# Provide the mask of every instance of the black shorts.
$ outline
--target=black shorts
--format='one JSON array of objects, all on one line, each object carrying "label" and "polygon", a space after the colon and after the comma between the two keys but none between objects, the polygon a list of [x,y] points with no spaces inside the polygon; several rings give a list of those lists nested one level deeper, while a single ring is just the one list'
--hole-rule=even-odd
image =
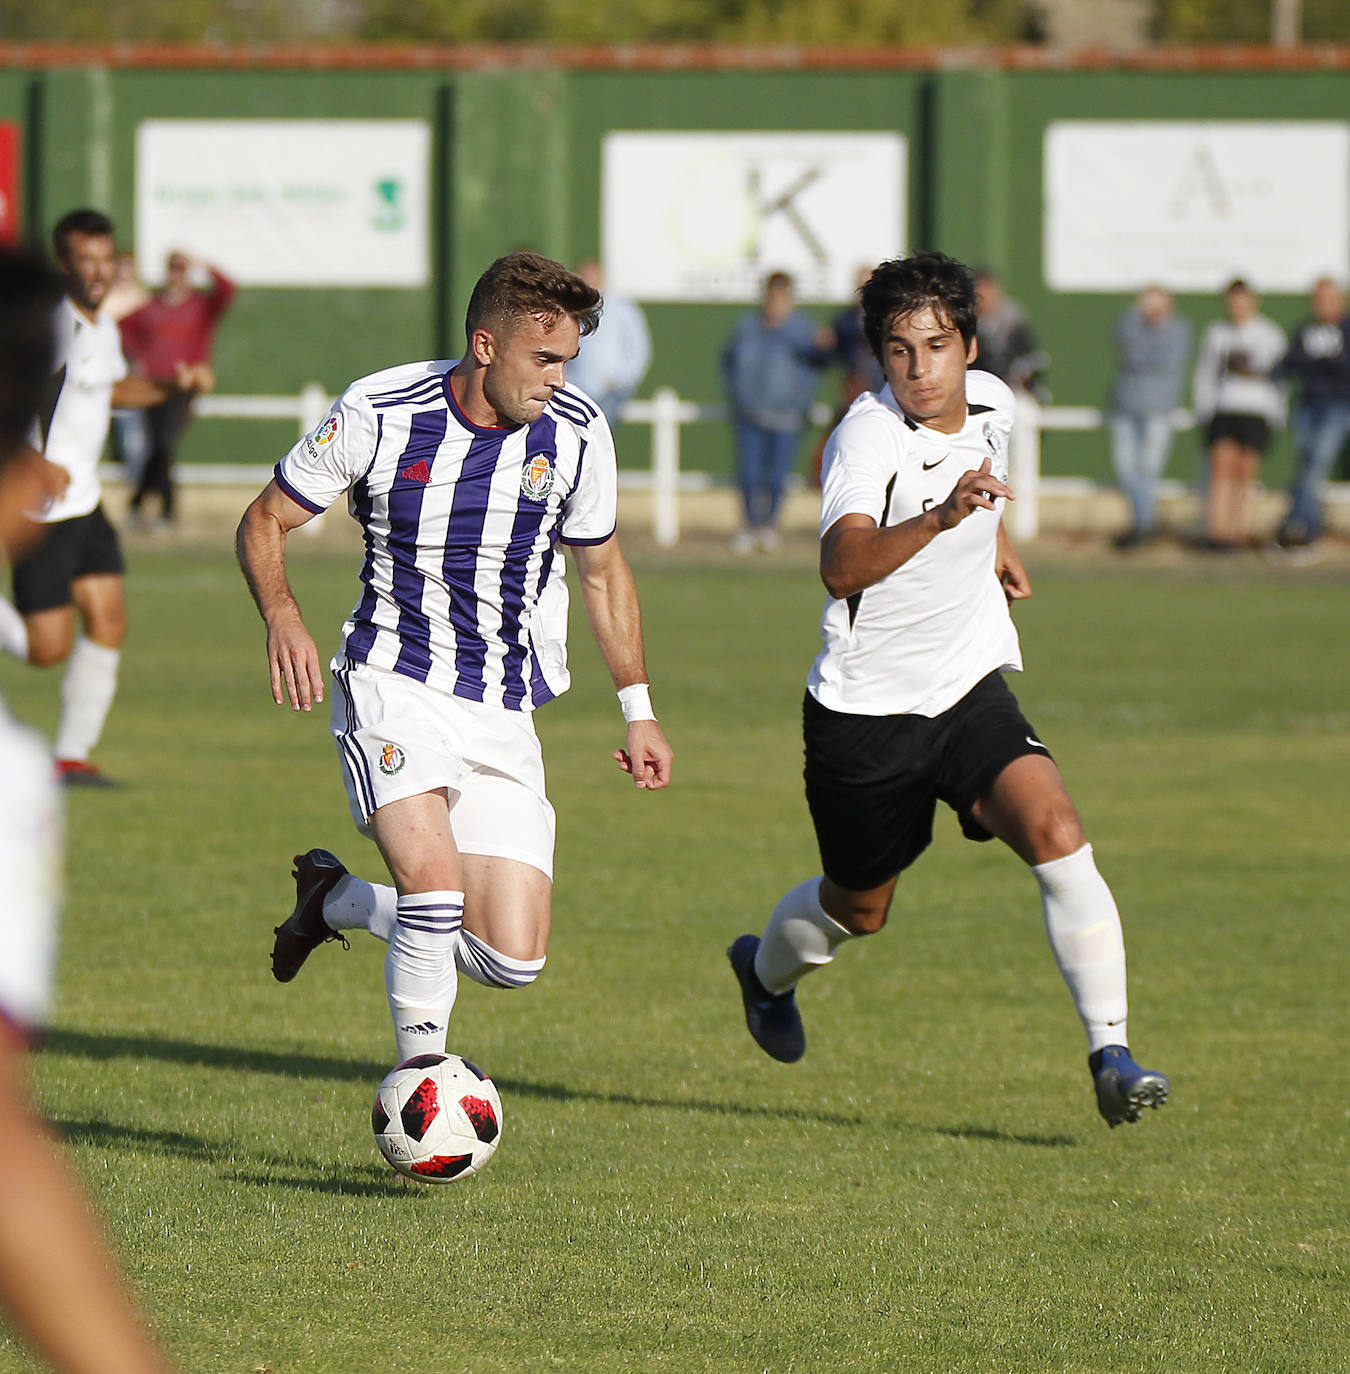
[{"label": "black shorts", "polygon": [[14,605],[25,615],[72,604],[71,582],[81,577],[100,574],[121,574],[125,569],[116,533],[100,506],[89,514],[49,525],[43,541],[13,567]]},{"label": "black shorts", "polygon": [[981,680],[952,708],[934,718],[917,715],[867,716],[830,711],[807,692],[804,704],[806,796],[817,836],[825,875],[842,888],[862,892],[879,886],[909,867],[930,843],[937,799],[957,811],[964,835],[980,842],[993,837],[970,813],[1008,763],[1028,753],[1049,757],[999,671]]},{"label": "black shorts", "polygon": [[1229,439],[1260,454],[1264,454],[1270,443],[1271,434],[1269,422],[1261,416],[1249,414],[1221,412],[1215,414],[1210,421],[1207,430],[1207,443],[1212,444],[1218,440]]}]

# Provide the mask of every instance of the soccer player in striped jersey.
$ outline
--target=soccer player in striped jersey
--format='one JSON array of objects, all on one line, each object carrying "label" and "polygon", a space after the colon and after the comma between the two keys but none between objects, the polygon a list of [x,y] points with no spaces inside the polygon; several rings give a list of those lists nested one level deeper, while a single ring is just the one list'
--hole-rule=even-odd
[{"label": "soccer player in striped jersey", "polygon": [[625,746],[613,756],[641,790],[667,786],[673,754],[651,711],[636,588],[616,535],[616,462],[610,430],[595,403],[565,382],[565,367],[599,317],[600,294],[560,265],[532,253],[499,258],[479,279],[467,307],[465,357],[398,366],[352,383],[319,426],[279,461],[274,478],[247,510],[238,531],[239,560],[265,623],[273,697],[303,712],[324,699],[319,659],[285,575],[286,536],[344,495],[366,538],[361,590],[333,662],[332,725],[354,821],[380,848],[394,885],[360,880],[323,848],[296,857],[296,909],[276,930],[272,973],[288,982],[319,943],[360,927],[389,942],[385,973],[398,1059],[443,1049],[459,973],[492,987],[526,987],[544,967],[550,918],[554,822],[531,712],[568,687],[565,642],[568,597],[562,545],[570,548],[591,629],[611,673],[627,723]]},{"label": "soccer player in striped jersey", "polygon": [[1004,382],[969,367],[976,357],[976,297],[970,271],[942,254],[922,254],[881,264],[860,290],[865,331],[887,385],[856,400],[827,443],[823,463],[820,571],[829,596],[822,619],[823,645],[809,676],[804,711],[806,789],[824,872],[794,886],[779,900],[761,936],[743,935],[728,950],[752,1037],[769,1056],[790,1063],[805,1053],[805,1037],[793,990],[804,975],[829,962],[843,942],[877,932],[885,922],[899,876],[928,847],[937,800],[953,808],[970,840],[1002,839],[1030,868],[1039,886],[1048,940],[1087,1034],[1090,1066],[1100,1112],[1112,1127],[1166,1101],[1168,1079],[1135,1063],[1126,1045],[1126,959],[1117,909],[1050,752],[1020,710],[1002,675],[1022,667],[1009,601],[1031,595],[1028,575],[999,524],[1007,486],[1013,397]]}]

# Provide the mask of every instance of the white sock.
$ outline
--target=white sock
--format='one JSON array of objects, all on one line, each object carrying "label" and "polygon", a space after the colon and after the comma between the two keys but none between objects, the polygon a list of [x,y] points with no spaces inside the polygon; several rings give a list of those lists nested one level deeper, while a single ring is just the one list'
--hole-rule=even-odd
[{"label": "white sock", "polygon": [[27,627],[23,617],[8,600],[0,597],[0,651],[7,653],[18,659],[27,661],[29,644]]},{"label": "white sock", "polygon": [[322,915],[326,924],[334,930],[364,929],[386,943],[392,942],[397,925],[397,890],[391,885],[370,883],[348,873],[338,881],[325,898]]},{"label": "white sock", "polygon": [[398,1063],[423,1052],[444,1053],[448,1023],[458,987],[455,954],[462,919],[463,893],[456,891],[436,891],[403,895],[397,898],[397,924],[385,961],[386,992],[393,1022]]},{"label": "white sock", "polygon": [[501,988],[518,988],[526,986],[537,978],[547,959],[525,960],[513,958],[499,952],[468,930],[463,930],[456,951],[456,961],[459,971],[482,985]]},{"label": "white sock", "polygon": [[793,888],[779,900],[761,937],[754,963],[755,974],[768,992],[777,995],[787,992],[808,972],[831,961],[838,946],[854,936],[825,912],[818,901],[821,878],[817,876]]},{"label": "white sock", "polygon": [[72,649],[62,685],[63,708],[54,748],[55,758],[86,761],[99,739],[116,692],[120,651],[96,643],[86,637],[79,637]]},{"label": "white sock", "polygon": [[1109,1044],[1128,1045],[1125,950],[1118,910],[1109,888],[1097,870],[1089,843],[1071,855],[1030,868],[1041,888],[1046,930],[1054,955],[1087,1034],[1090,1053]]}]

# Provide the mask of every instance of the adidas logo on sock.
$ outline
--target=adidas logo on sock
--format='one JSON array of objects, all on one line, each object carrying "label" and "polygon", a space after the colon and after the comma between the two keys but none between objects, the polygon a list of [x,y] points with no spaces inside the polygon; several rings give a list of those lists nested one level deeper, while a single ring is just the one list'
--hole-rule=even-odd
[{"label": "adidas logo on sock", "polygon": [[439,1032],[445,1028],[436,1023],[428,1021],[413,1025],[404,1025],[397,1028],[403,1033],[431,1035]]},{"label": "adidas logo on sock", "polygon": [[417,462],[402,470],[399,475],[404,480],[426,484],[430,479],[430,470],[424,459]]}]

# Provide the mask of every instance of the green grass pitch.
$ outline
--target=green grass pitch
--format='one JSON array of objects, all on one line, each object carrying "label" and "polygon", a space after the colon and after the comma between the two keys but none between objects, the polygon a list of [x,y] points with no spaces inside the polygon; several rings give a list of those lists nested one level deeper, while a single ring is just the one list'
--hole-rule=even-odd
[{"label": "green grass pitch", "polygon": [[[128,788],[70,796],[69,884],[57,1004],[34,1086],[104,1214],[141,1299],[184,1371],[291,1374],[694,1371],[1065,1372],[1340,1371],[1350,1367],[1346,841],[1350,802],[1350,615],[1345,574],[1196,569],[1133,572],[1030,560],[1038,595],[1017,610],[1029,671],[1013,685],[1061,764],[1127,922],[1134,1048],[1173,1079],[1172,1103],[1140,1124],[1110,1132],[1094,1112],[1081,1033],[1044,941],[1035,884],[1006,850],[964,842],[945,813],[933,848],[901,883],[889,927],[803,987],[809,1054],[792,1068],[771,1063],[748,1040],[723,950],[791,884],[818,870],[800,786],[799,702],[823,593],[805,563],[701,566],[649,556],[638,561],[656,702],[677,752],[675,786],[639,796],[610,763],[622,722],[579,611],[574,611],[574,690],[539,717],[560,828],[553,943],[540,983],[516,994],[462,984],[450,1044],[491,1071],[506,1103],[503,1145],[484,1175],[440,1190],[402,1183],[376,1156],[368,1104],[393,1055],[376,942],[322,948],[290,987],[269,978],[270,928],[291,908],[290,855],[318,843],[374,878],[379,856],[352,832],[325,722],[271,705],[257,617],[226,551],[136,551],[128,582],[134,624],[101,760]],[[297,544],[293,580],[325,656],[354,594],[354,561]],[[7,663],[0,684],[15,712],[51,729],[59,678]],[[33,1368],[14,1342],[0,1337],[0,1372]]]}]

